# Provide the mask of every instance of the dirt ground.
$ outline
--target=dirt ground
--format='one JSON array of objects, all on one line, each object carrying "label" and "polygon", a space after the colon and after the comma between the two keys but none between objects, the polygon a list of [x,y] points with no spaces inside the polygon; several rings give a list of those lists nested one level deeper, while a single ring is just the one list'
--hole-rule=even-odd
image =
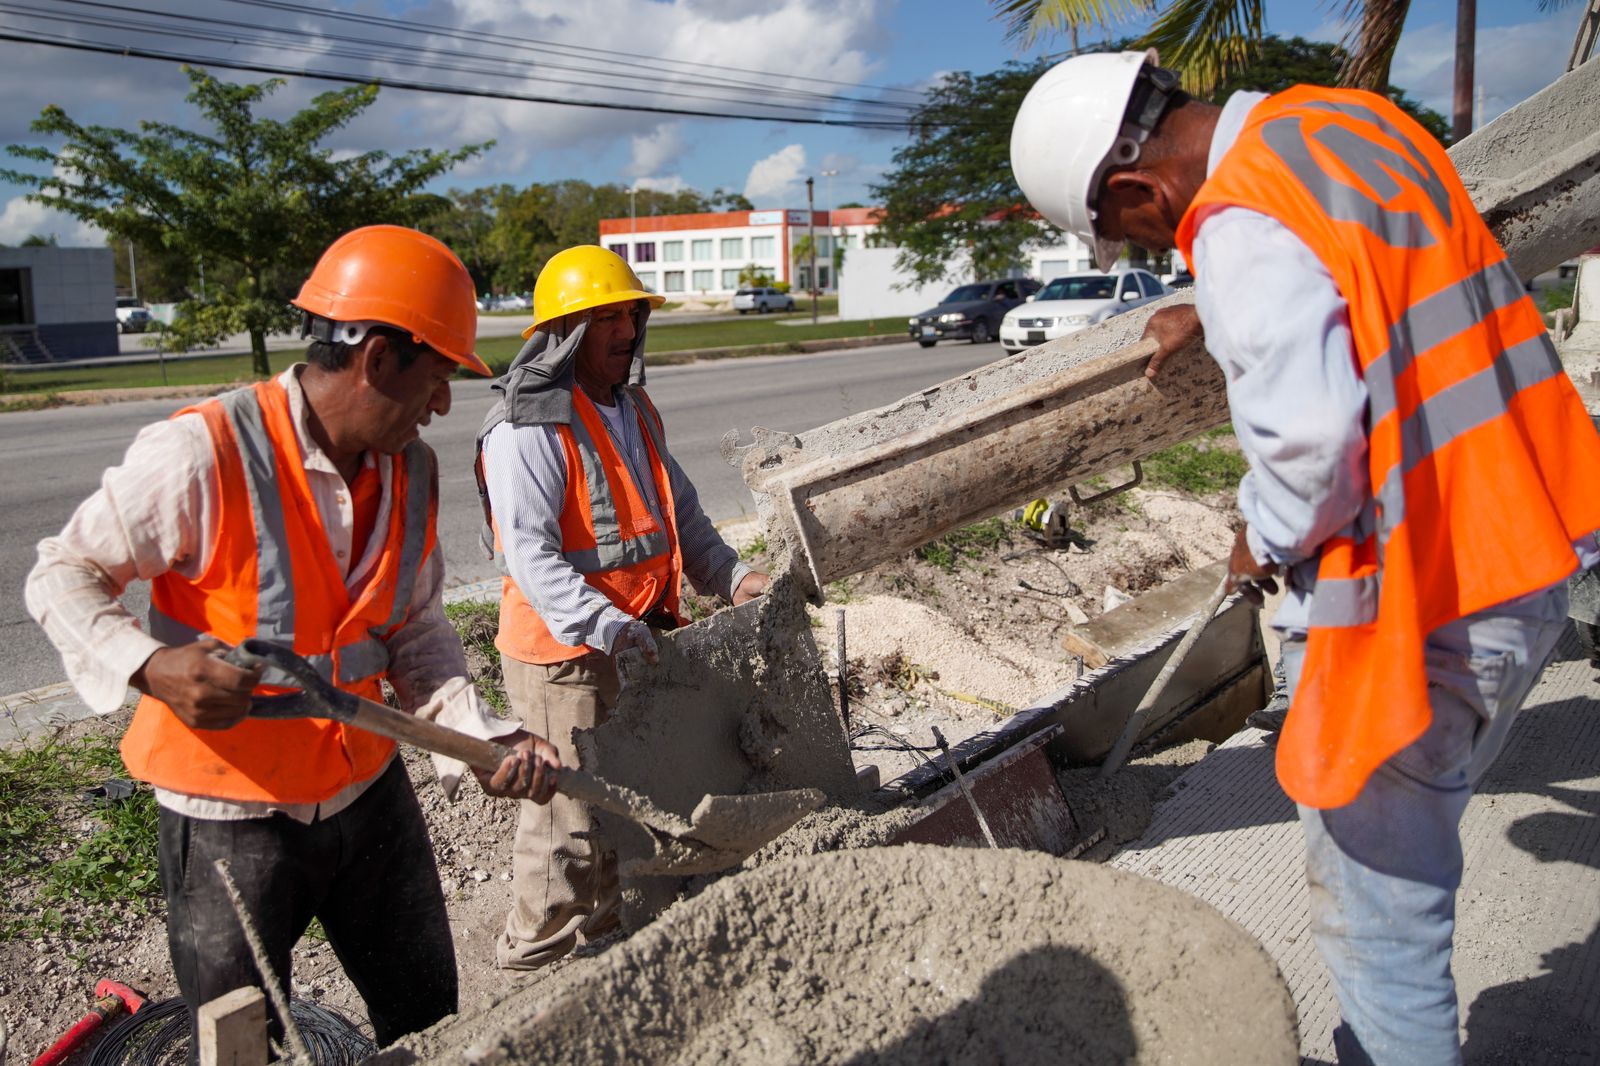
[{"label": "dirt ground", "polygon": [[[936,724],[953,744],[1070,683],[1081,668],[1060,646],[1067,628],[1100,614],[1110,599],[1137,594],[1224,555],[1232,539],[1233,509],[1226,492],[1199,498],[1168,489],[1139,490],[1073,511],[1074,538],[1069,548],[1045,549],[1002,520],[829,588],[829,605],[812,611],[816,638],[832,664],[836,608],[845,610],[856,764],[875,764],[885,782],[917,764]],[[431,830],[455,939],[463,1011],[480,1009],[530,981],[494,969],[493,944],[509,903],[515,804],[486,798],[469,781],[456,804],[445,802],[427,758],[410,752],[405,757]],[[107,934],[89,941],[57,936],[0,941],[0,1009],[13,1061],[36,1055],[89,1009],[95,980],[106,976],[140,988],[158,999],[174,995],[158,900],[150,917],[131,918]],[[326,942],[307,936],[294,952],[293,995],[333,1008],[364,1024],[362,1005]],[[128,720],[127,712],[69,726],[72,732],[118,736]],[[754,524],[727,530],[728,539],[765,562]],[[486,685],[497,683],[498,666],[476,649],[468,632],[469,654]],[[29,884],[0,884],[14,913],[29,907]],[[1164,771],[1151,777],[1159,786],[1173,775]],[[582,967],[581,957],[554,968]]]}]

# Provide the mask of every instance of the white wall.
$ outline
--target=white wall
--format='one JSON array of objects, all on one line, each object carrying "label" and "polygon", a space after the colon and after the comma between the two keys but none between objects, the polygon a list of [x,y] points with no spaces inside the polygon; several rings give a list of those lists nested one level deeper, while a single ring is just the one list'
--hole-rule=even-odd
[{"label": "white wall", "polygon": [[114,260],[108,247],[91,248],[27,247],[0,249],[0,268],[24,268],[28,270],[33,324],[46,325],[115,321]]},{"label": "white wall", "polygon": [[947,280],[924,286],[895,287],[909,282],[909,275],[897,270],[894,264],[900,250],[896,248],[857,248],[846,253],[844,268],[840,278],[840,318],[847,320],[914,315],[935,305],[955,286],[971,278],[966,263],[955,263],[946,275]]}]

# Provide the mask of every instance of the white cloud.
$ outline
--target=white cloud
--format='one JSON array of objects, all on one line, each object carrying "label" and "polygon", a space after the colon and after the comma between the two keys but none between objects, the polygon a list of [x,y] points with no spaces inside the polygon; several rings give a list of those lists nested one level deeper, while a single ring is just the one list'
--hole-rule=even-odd
[{"label": "white cloud", "polygon": [[[1547,86],[1561,75],[1572,42],[1573,20],[1565,15],[1505,26],[1478,25],[1474,75],[1484,94],[1482,121],[1487,123],[1510,107]],[[1391,82],[1430,107],[1450,117],[1453,97],[1455,30],[1454,21],[1409,27],[1400,39],[1391,69]]]},{"label": "white cloud", "polygon": [[649,190],[670,193],[680,192],[688,186],[685,180],[681,175],[674,175],[651,177],[642,177],[635,180],[631,185],[640,190]]},{"label": "white cloud", "polygon": [[687,147],[679,123],[670,122],[659,125],[647,134],[632,136],[631,141],[631,160],[628,170],[629,176],[639,178],[660,173],[676,163]]},{"label": "white cloud", "polygon": [[23,196],[17,196],[7,202],[0,214],[0,244],[17,245],[30,236],[55,237],[58,244],[65,246],[103,246],[106,242],[104,233],[96,227],[69,215],[28,200]]},{"label": "white cloud", "polygon": [[743,194],[759,208],[771,206],[784,207],[788,205],[806,165],[806,152],[801,144],[790,144],[777,152],[756,162],[750,170]]}]

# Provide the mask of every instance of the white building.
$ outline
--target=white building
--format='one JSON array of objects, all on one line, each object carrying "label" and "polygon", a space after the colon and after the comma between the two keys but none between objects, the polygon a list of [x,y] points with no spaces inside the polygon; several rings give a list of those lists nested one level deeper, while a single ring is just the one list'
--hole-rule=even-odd
[{"label": "white building", "polygon": [[115,355],[119,349],[113,255],[109,247],[85,248],[40,247],[0,248],[0,361],[31,362]]},{"label": "white building", "polygon": [[848,274],[850,250],[863,248],[877,228],[875,208],[845,208],[808,214],[806,210],[765,210],[604,219],[599,223],[599,243],[629,261],[645,288],[674,297],[730,295],[739,288],[739,275],[752,263],[777,282],[788,282],[796,293],[810,289],[809,258],[797,262],[793,248],[809,233],[815,232],[818,287],[831,293],[838,287],[832,260],[835,247],[845,250],[844,273]]}]

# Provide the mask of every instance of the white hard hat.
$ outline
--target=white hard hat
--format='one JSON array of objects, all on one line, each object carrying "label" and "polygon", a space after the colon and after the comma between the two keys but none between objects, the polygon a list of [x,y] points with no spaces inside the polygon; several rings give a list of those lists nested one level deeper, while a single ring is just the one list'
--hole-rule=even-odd
[{"label": "white hard hat", "polygon": [[1011,165],[1018,185],[1033,207],[1047,220],[1079,237],[1094,250],[1096,263],[1102,271],[1112,268],[1123,245],[1100,237],[1095,226],[1096,212],[1090,201],[1106,168],[1134,162],[1150,128],[1124,121],[1142,69],[1160,65],[1154,49],[1142,52],[1092,53],[1070,57],[1043,74],[1026,95],[1014,121],[1011,142]]}]

